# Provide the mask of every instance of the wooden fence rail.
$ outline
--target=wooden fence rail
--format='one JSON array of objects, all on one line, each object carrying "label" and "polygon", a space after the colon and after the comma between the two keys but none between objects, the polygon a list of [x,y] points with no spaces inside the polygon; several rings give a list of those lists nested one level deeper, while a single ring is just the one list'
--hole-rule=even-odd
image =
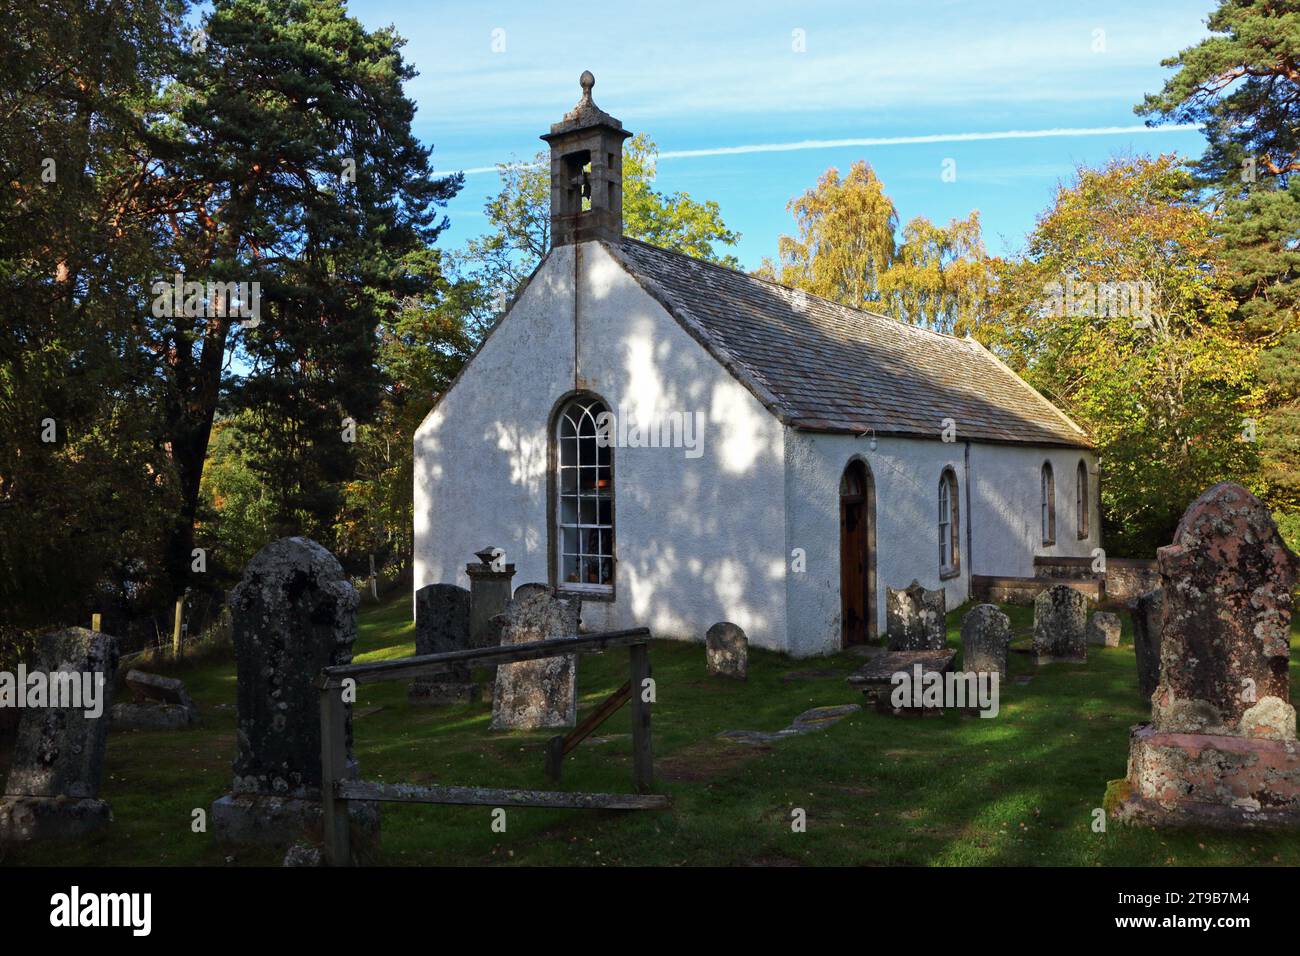
[{"label": "wooden fence rail", "polygon": [[[416,656],[396,660],[334,666],[323,670],[317,682],[320,694],[323,825],[324,852],[329,865],[350,865],[349,801],[353,800],[413,803],[542,807],[584,809],[633,810],[663,809],[669,805],[668,797],[647,792],[653,787],[653,770],[650,705],[642,691],[650,677],[647,627],[551,639],[530,643]],[[626,645],[629,655],[628,695],[610,710],[611,697],[592,716],[603,720],[627,699],[632,705],[632,755],[634,794],[606,794],[371,782],[348,779],[345,736],[347,708],[340,690],[349,679],[359,685],[434,675],[450,664],[502,664],[589,652]],[[588,732],[595,726],[589,717],[581,726]]]}]

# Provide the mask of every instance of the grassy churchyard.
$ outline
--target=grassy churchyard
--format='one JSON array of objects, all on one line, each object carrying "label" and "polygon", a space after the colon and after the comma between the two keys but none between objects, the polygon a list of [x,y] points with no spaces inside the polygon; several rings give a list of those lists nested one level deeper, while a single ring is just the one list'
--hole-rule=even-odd
[{"label": "grassy churchyard", "polygon": [[[724,730],[778,730],[809,707],[859,702],[860,693],[843,680],[862,660],[851,655],[797,661],[751,650],[748,683],[706,677],[703,645],[657,640],[650,651],[659,696],[653,714],[656,785],[674,801],[669,811],[633,813],[511,808],[505,833],[492,832],[490,807],[384,805],[381,863],[400,865],[580,864],[585,865],[903,864],[916,865],[1183,865],[1300,864],[1300,835],[1110,828],[1095,834],[1091,824],[1109,780],[1125,775],[1129,727],[1142,719],[1127,615],[1119,649],[1090,648],[1087,665],[1055,664],[1036,671],[1030,656],[1014,653],[998,716],[906,719],[862,711],[820,732],[757,747],[716,738]],[[2,850],[5,865],[278,865],[283,851],[222,848],[191,828],[192,814],[229,790],[235,743],[235,668],[228,658],[162,669],[184,679],[204,715],[192,730],[111,733],[102,794],[113,805],[114,823],[104,834],[71,845],[40,844]],[[543,773],[543,745],[551,732],[489,732],[490,703],[414,709],[406,701],[406,683],[362,685],[354,712],[355,748],[366,780],[551,789]],[[630,788],[629,709],[625,707],[566,760],[563,789],[624,792]],[[361,613],[357,661],[397,658],[415,652],[408,596]],[[578,680],[580,717],[626,679],[626,651],[581,657]],[[1020,645],[1026,645],[1032,610],[1006,606]],[[948,615],[949,644],[958,648],[961,607]],[[791,832],[792,809],[806,810],[807,832]],[[0,777],[7,771],[9,752],[0,749]]]}]

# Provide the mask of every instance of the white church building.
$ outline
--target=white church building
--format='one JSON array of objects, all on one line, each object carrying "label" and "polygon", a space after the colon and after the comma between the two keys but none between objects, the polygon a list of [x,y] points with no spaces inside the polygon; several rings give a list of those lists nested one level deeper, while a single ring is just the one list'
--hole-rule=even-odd
[{"label": "white church building", "polygon": [[550,131],[552,248],[415,435],[415,588],[438,582],[468,585],[465,566],[485,546],[499,546],[518,570],[513,583],[542,582],[582,598],[584,629],[649,626],[655,636],[702,640],[710,624],[726,620],[742,627],[753,645],[801,656],[824,654],[883,635],[885,586],[944,588],[949,609],[971,597],[971,575],[1031,577],[1035,556],[1087,556],[1100,545],[1096,456],[1085,432],[976,341],[948,336],[836,303],[623,236],[621,202],[622,124],[593,104],[588,72],[579,104]]}]

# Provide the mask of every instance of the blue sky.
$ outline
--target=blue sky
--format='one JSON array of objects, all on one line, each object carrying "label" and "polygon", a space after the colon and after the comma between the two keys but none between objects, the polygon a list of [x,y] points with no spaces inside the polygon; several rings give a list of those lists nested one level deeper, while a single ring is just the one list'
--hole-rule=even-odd
[{"label": "blue sky", "polygon": [[[370,28],[392,24],[409,41],[404,53],[421,73],[407,88],[417,105],[416,133],[433,148],[437,170],[481,170],[503,160],[528,158],[543,145],[537,137],[578,100],[581,70],[596,74],[595,101],[633,132],[648,132],[661,148],[657,187],[719,202],[726,223],[743,234],[735,252],[748,269],[775,252],[778,235],[793,231],[786,204],[828,168],[864,158],[875,167],[904,222],[917,214],[940,222],[979,209],[990,253],[1016,252],[1059,183],[1080,163],[1095,165],[1113,154],[1201,153],[1202,135],[1190,130],[824,146],[824,140],[875,140],[1052,130],[1094,130],[1143,125],[1131,108],[1171,73],[1159,61],[1202,39],[1213,0],[1074,4],[1052,2],[940,0],[798,4],[761,2],[517,3],[430,4],[427,0],[353,0],[349,9]],[[456,247],[485,228],[482,202],[499,187],[491,171],[471,173],[448,211],[452,225],[441,241]],[[955,160],[956,181],[943,181],[944,161]],[[796,52],[796,31],[802,31],[804,52]],[[763,147],[805,143],[800,149]]]}]

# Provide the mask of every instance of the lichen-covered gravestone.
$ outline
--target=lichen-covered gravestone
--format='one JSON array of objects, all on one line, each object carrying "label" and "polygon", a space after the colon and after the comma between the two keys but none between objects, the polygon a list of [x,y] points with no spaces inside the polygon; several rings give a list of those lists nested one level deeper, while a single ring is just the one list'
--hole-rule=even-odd
[{"label": "lichen-covered gravestone", "polygon": [[1057,661],[1086,661],[1087,652],[1086,633],[1087,601],[1083,594],[1066,585],[1056,584],[1038,594],[1034,603],[1034,647],[1040,664]]},{"label": "lichen-covered gravestone", "polygon": [[181,680],[131,669],[126,676],[126,683],[134,698],[131,702],[115,704],[112,711],[112,726],[116,729],[175,729],[187,726],[198,721],[198,711]]},{"label": "lichen-covered gravestone", "polygon": [[941,650],[946,647],[946,594],[943,589],[927,590],[914,580],[906,589],[886,588],[887,647],[892,651]]},{"label": "lichen-covered gravestone", "polygon": [[[268,544],[251,560],[230,599],[237,666],[238,741],[232,792],[213,803],[212,811],[213,833],[220,842],[288,844],[319,825],[321,813],[321,726],[319,692],[316,683],[323,668],[351,663],[359,596],[333,555],[316,541],[293,536]],[[372,805],[353,801],[353,820],[363,838],[377,831],[379,816]],[[349,775],[356,776],[356,762],[352,754],[351,705],[347,706],[346,735]]]},{"label": "lichen-covered gravestone", "polygon": [[1210,488],[1191,505],[1176,530],[1172,544],[1158,550],[1163,596],[1160,682],[1152,698],[1152,723],[1136,727],[1131,735],[1129,769],[1116,809],[1118,817],[1161,825],[1300,826],[1300,751],[1295,732],[1296,713],[1289,701],[1289,634],[1297,560],[1286,548],[1266,507],[1238,483],[1223,483]]},{"label": "lichen-covered gravestone", "polygon": [[1004,683],[1008,673],[1008,649],[1011,639],[1010,619],[994,604],[980,604],[973,608],[962,618],[961,633],[964,671],[979,673],[999,673],[999,683]]},{"label": "lichen-covered gravestone", "polygon": [[[497,668],[491,727],[495,729],[526,730],[574,726],[576,722],[576,655],[570,654],[536,660],[502,664]],[[575,636],[578,624],[576,603],[545,593],[533,593],[511,601],[505,611],[500,644],[504,646]]]},{"label": "lichen-covered gravestone", "polygon": [[[415,593],[416,635],[416,655],[443,653],[470,649],[471,596],[469,590],[450,584],[432,584],[421,588]],[[473,681],[469,664],[448,665],[440,674],[418,678],[409,687],[409,700],[416,704],[437,704],[478,699],[478,687]]]},{"label": "lichen-covered gravestone", "polygon": [[119,655],[117,637],[81,628],[70,628],[41,637],[21,687],[16,680],[7,691],[26,696],[0,810],[0,842],[80,837],[103,827],[112,819],[109,804],[99,797],[112,701],[113,677]]},{"label": "lichen-covered gravestone", "polygon": [[1122,627],[1119,616],[1113,612],[1097,611],[1088,620],[1086,628],[1086,639],[1088,644],[1097,646],[1112,647],[1119,647]]},{"label": "lichen-covered gravestone", "polygon": [[1132,603],[1130,616],[1133,624],[1134,642],[1139,691],[1142,700],[1148,703],[1157,686],[1160,676],[1160,655],[1164,592],[1162,588],[1156,588],[1139,596]]},{"label": "lichen-covered gravestone", "polygon": [[718,622],[711,626],[706,633],[706,661],[708,674],[728,677],[743,680],[747,680],[747,654],[748,646],[747,637],[741,627],[729,622]]}]

